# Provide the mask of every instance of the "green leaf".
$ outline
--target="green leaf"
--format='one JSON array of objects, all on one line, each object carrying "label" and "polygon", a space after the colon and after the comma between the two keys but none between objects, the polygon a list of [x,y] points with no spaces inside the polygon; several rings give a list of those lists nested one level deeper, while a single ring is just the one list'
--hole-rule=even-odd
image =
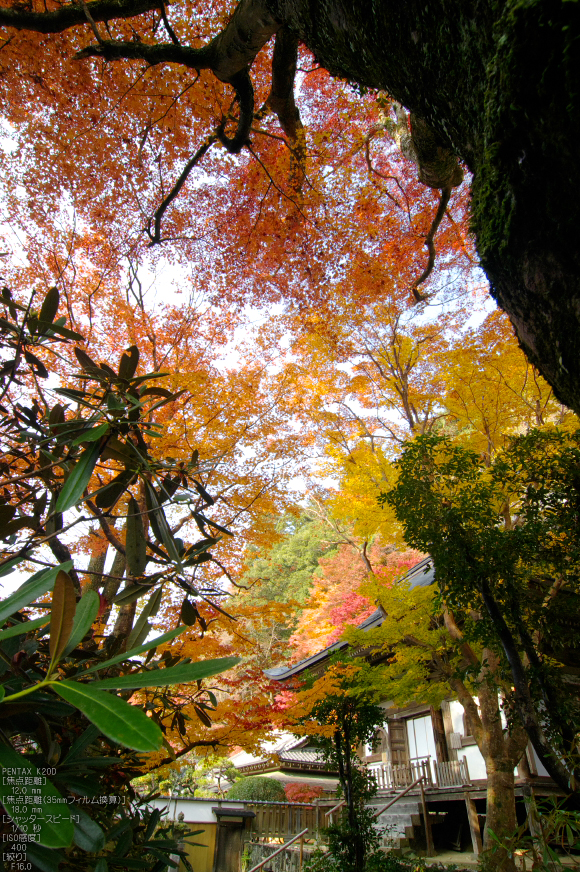
[{"label": "green leaf", "polygon": [[133,388],[145,381],[155,379],[164,378],[168,377],[171,373],[159,373],[151,372],[135,378],[131,378],[131,385]]},{"label": "green leaf", "polygon": [[112,412],[117,412],[125,410],[125,403],[111,391],[107,396],[107,408]]},{"label": "green leaf", "polygon": [[11,559],[7,559],[0,564],[0,577],[10,574],[19,563],[23,562],[26,558],[21,554],[19,554]]},{"label": "green leaf", "polygon": [[75,809],[75,816],[80,819],[74,823],[74,843],[80,848],[85,851],[93,853],[101,851],[105,845],[105,834],[99,825],[88,816],[78,805]]},{"label": "green leaf", "polygon": [[161,407],[177,399],[186,393],[187,393],[187,389],[183,389],[175,393],[174,393],[170,399],[162,399],[158,401],[148,408],[148,412],[149,414]]},{"label": "green leaf", "polygon": [[208,505],[214,505],[215,501],[213,497],[206,490],[201,483],[194,479],[194,485],[196,489]]},{"label": "green leaf", "polygon": [[1,703],[5,695],[5,689],[3,685],[0,685],[0,701]]},{"label": "green leaf", "polygon": [[136,371],[139,359],[139,350],[134,344],[122,354],[119,367],[119,377],[122,379],[128,380],[132,379]]},{"label": "green leaf", "polygon": [[74,742],[65,758],[62,762],[63,764],[72,761],[82,753],[89,745],[93,743],[100,734],[100,730],[98,728],[91,724]]},{"label": "green leaf", "polygon": [[99,596],[97,592],[88,589],[77,604],[71,633],[67,644],[63,652],[63,656],[65,656],[77,647],[87,633],[97,617],[99,606]]},{"label": "green leaf", "polygon": [[50,635],[49,648],[52,664],[57,662],[66,646],[71,634],[76,606],[76,599],[74,587],[68,574],[60,570],[56,578],[52,599],[51,608]]},{"label": "green leaf", "polygon": [[65,422],[64,408],[59,402],[51,409],[49,416],[49,424],[51,428],[57,427],[60,423],[61,424]]},{"label": "green leaf", "polygon": [[226,671],[240,662],[240,658],[234,657],[227,657],[193,663],[183,664],[165,669],[155,669],[148,672],[136,672],[132,674],[104,679],[92,683],[90,687],[122,689],[137,689],[142,687],[163,686],[190,683]]},{"label": "green leaf", "polygon": [[69,570],[73,565],[72,560],[58,566],[36,573],[32,576],[12,594],[4,600],[0,602],[0,624],[4,623],[8,617],[18,611],[24,606],[33,602],[53,587],[57,576],[59,572]]},{"label": "green leaf", "polygon": [[181,567],[181,560],[171,531],[166,519],[164,511],[158,500],[157,494],[150,482],[145,479],[144,483],[145,487],[146,500],[150,509],[150,515],[151,525],[158,540],[162,541],[166,548],[169,556],[171,560]]},{"label": "green leaf", "polygon": [[[42,807],[45,814],[39,817],[37,822],[40,827],[38,842],[42,845],[50,848],[69,847],[72,841],[74,829],[70,814],[69,807],[66,801],[48,779],[43,778],[28,756],[17,753],[11,746],[0,744],[0,768],[7,769],[27,769],[27,776],[40,779],[36,785],[40,791],[38,805]],[[22,813],[22,805],[13,801],[13,786],[5,783],[8,779],[3,776],[0,780],[0,799],[7,812],[17,825]],[[46,813],[50,811],[60,813],[60,822],[56,824],[51,822]]]},{"label": "green leaf", "polygon": [[44,847],[37,843],[26,843],[26,853],[27,861],[32,863],[34,868],[38,868],[42,872],[59,872],[59,865],[63,858],[61,854],[49,848]]},{"label": "green leaf", "polygon": [[146,841],[151,838],[159,821],[161,817],[161,809],[155,808],[151,815],[144,834],[144,840]]},{"label": "green leaf", "polygon": [[149,617],[154,617],[158,612],[161,602],[163,591],[163,587],[161,584],[153,593],[143,608],[136,623],[127,640],[127,647],[130,648],[143,641],[147,637],[142,635],[146,627],[151,627],[148,623]]},{"label": "green leaf", "polygon": [[99,456],[100,446],[98,442],[85,450],[71,471],[59,495],[56,505],[56,512],[63,512],[69,509],[79,500],[88,484]]},{"label": "green leaf", "polygon": [[172,630],[141,645],[124,653],[118,655],[102,663],[94,665],[82,673],[81,678],[97,670],[109,668],[111,666],[129,659],[142,653],[172,640],[189,628],[186,626],[178,626]]},{"label": "green leaf", "polygon": [[132,495],[129,500],[126,524],[126,556],[129,572],[131,576],[136,577],[142,576],[147,563],[146,544],[143,522],[138,503]]},{"label": "green leaf", "polygon": [[44,364],[31,351],[25,350],[24,353],[25,358],[28,363],[32,368],[34,373],[38,376],[42,378],[47,378],[49,373]]},{"label": "green leaf", "polygon": [[189,626],[193,626],[196,622],[199,616],[197,608],[186,598],[182,604],[180,615],[183,622]]},{"label": "green leaf", "polygon": [[110,507],[120,498],[127,488],[134,476],[133,472],[124,470],[110,482],[102,488],[92,494],[97,506],[104,509]]},{"label": "green leaf", "polygon": [[157,396],[166,398],[170,399],[173,398],[174,394],[165,388],[155,386],[153,387],[149,387],[141,391],[140,396],[142,398],[149,396]]},{"label": "green leaf", "polygon": [[137,751],[146,752],[158,750],[162,743],[162,732],[155,722],[146,716],[142,709],[131,705],[118,697],[93,686],[67,680],[52,682],[53,689],[68,702],[76,707],[112,741]]},{"label": "green leaf", "polygon": [[50,325],[50,332],[59,334],[67,338],[72,339],[76,341],[84,341],[84,337],[80,334],[55,322]]},{"label": "green leaf", "polygon": [[[80,396],[81,392],[77,392],[79,396],[72,396],[72,390],[59,389],[55,389],[55,393],[65,396],[69,399],[71,399],[78,404],[82,405],[94,412],[98,411],[98,408],[94,405]],[[69,429],[72,422],[73,425],[73,430],[77,428],[79,424],[78,420],[77,421],[69,422]],[[62,441],[63,436],[62,427],[59,431],[60,441]],[[86,396],[90,396],[88,393]]]},{"label": "green leaf", "polygon": [[91,374],[97,376],[100,380],[104,374],[97,365],[84,350],[77,347],[74,348],[74,353],[83,370]]},{"label": "green leaf", "polygon": [[97,862],[94,868],[93,872],[108,872],[108,866],[107,862],[104,858],[100,858]]},{"label": "green leaf", "polygon": [[201,512],[197,512],[196,517],[200,518],[203,522],[207,524],[225,534],[231,537],[234,535],[231,531],[212,520],[203,515]]},{"label": "green leaf", "polygon": [[113,603],[116,605],[126,605],[138,599],[143,596],[151,590],[152,586],[151,584],[133,584],[125,588],[114,598]]},{"label": "green leaf", "polygon": [[193,708],[196,714],[199,719],[207,728],[211,728],[212,722],[210,718],[200,706],[194,704]]},{"label": "green leaf", "polygon": [[113,459],[123,463],[127,466],[130,462],[132,466],[141,465],[142,461],[141,455],[131,443],[126,442],[122,442],[115,437],[108,441],[103,453],[103,459]]},{"label": "green leaf", "polygon": [[38,318],[39,322],[44,322],[50,326],[53,322],[58,310],[59,300],[59,292],[57,288],[53,286],[48,291],[43,301]]},{"label": "green leaf", "polygon": [[0,632],[0,643],[4,642],[7,639],[16,636],[23,635],[34,629],[40,627],[49,623],[50,619],[50,615],[46,615],[30,621],[26,621],[15,625],[14,626]]},{"label": "green leaf", "polygon": [[100,425],[82,433],[72,441],[72,445],[77,445],[81,443],[97,441],[107,433],[109,429],[109,423],[104,423]]}]

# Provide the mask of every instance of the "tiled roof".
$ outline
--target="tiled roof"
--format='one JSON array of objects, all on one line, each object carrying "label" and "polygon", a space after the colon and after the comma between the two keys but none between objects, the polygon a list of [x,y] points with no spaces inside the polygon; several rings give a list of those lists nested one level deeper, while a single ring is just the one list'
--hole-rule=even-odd
[{"label": "tiled roof", "polygon": [[295,750],[285,751],[279,754],[278,756],[281,762],[293,762],[316,763],[324,762],[323,758],[320,752],[315,749],[306,749],[302,750]]},{"label": "tiled roof", "polygon": [[281,754],[285,754],[291,751],[292,749],[296,749],[309,743],[309,736],[292,736],[292,737],[284,739],[279,745],[274,748],[272,753]]}]

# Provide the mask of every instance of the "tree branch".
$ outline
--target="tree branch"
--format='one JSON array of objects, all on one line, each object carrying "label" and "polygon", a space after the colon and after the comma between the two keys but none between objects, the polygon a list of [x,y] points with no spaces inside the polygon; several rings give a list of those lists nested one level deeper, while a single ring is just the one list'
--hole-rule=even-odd
[{"label": "tree branch", "polygon": [[[147,226],[146,231],[151,241],[150,247],[161,242],[161,222],[164,215],[171,202],[176,198],[192,170],[197,164],[209,149],[217,140],[218,135],[214,134],[201,146],[186,165],[171,190],[157,209],[152,220],[150,218]],[[153,219],[154,231],[151,233],[151,225]]]},{"label": "tree branch", "polygon": [[[21,7],[11,8],[4,7],[0,8],[0,26],[9,27],[19,30],[27,30],[46,34],[62,32],[74,26],[86,24],[87,20],[86,13],[83,4],[71,4],[49,12],[33,12],[25,10]],[[86,5],[90,16],[96,23],[119,18],[126,19],[159,8],[159,0],[94,0]]]},{"label": "tree branch", "polygon": [[264,106],[273,111],[278,118],[281,127],[289,141],[292,156],[291,183],[294,190],[299,190],[306,175],[306,147],[304,129],[294,97],[294,86],[297,63],[298,43],[297,37],[285,27],[281,27],[276,34],[272,63],[272,83],[270,93]]},{"label": "tree branch", "polygon": [[122,543],[114,533],[106,518],[105,518],[103,514],[91,500],[86,500],[86,505],[99,521],[99,523],[104,534],[109,543],[116,549],[116,551],[125,556],[125,548]]},{"label": "tree branch", "polygon": [[488,582],[484,578],[478,585],[484,603],[501,643],[510,666],[515,690],[515,703],[522,723],[542,763],[553,779],[567,794],[571,790],[572,774],[577,779],[578,773],[571,773],[561,761],[555,749],[551,747],[540,724],[530,692],[523,664],[512,635],[496,602],[491,593]]},{"label": "tree branch", "polygon": [[232,76],[229,82],[235,88],[237,101],[239,106],[239,117],[235,135],[230,138],[225,132],[225,127],[228,117],[224,117],[216,132],[217,137],[230,153],[237,154],[248,143],[250,130],[254,117],[254,91],[250,76],[247,70],[243,70]]},{"label": "tree branch", "polygon": [[197,49],[169,43],[152,44],[141,42],[132,42],[117,40],[102,40],[99,44],[87,46],[76,53],[74,58],[79,59],[100,57],[108,61],[123,59],[132,60],[143,60],[152,66],[163,63],[175,63],[195,70],[212,68],[212,64],[216,60],[211,43],[204,47]]},{"label": "tree branch", "polygon": [[[60,563],[73,562],[71,553],[68,547],[58,539],[57,535],[54,535],[49,538],[47,543],[52,553],[59,562]],[[76,594],[80,597],[81,591],[81,587],[77,572],[73,566],[68,571],[68,573],[74,586]]]}]

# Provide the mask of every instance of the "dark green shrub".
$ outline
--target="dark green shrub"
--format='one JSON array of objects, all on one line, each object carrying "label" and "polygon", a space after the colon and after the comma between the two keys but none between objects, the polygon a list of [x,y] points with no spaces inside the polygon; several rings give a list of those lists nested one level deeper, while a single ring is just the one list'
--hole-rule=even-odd
[{"label": "dark green shrub", "polygon": [[256,776],[242,778],[236,782],[228,792],[227,799],[250,800],[257,800],[279,802],[285,802],[287,801],[284,789],[281,783],[271,778]]}]

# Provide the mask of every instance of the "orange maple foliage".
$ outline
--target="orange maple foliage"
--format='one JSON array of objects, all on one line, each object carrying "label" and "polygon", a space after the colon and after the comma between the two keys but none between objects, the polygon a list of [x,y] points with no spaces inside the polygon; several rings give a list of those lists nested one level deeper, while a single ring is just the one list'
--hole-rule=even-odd
[{"label": "orange maple foliage", "polygon": [[[360,591],[361,585],[368,581],[369,573],[368,567],[354,555],[353,548],[343,544],[335,555],[321,559],[322,576],[314,577],[309,601],[301,612],[298,627],[290,639],[293,661],[299,661],[334,643],[342,637],[347,626],[358,625],[376,610],[376,603]],[[393,579],[402,575],[421,558],[421,554],[415,550],[397,551],[374,544],[368,551],[374,574],[384,585],[388,585]]]},{"label": "orange maple foliage", "polygon": [[[222,118],[231,117],[232,90],[209,73],[174,64],[148,65],[139,60],[107,63],[98,58],[77,58],[74,53],[96,40],[91,24],[86,21],[62,33],[45,35],[5,27],[0,98],[11,146],[0,153],[6,200],[6,223],[26,249],[28,262],[37,277],[57,267],[64,285],[80,284],[85,295],[127,270],[127,263],[147,263],[150,269],[162,268],[168,257],[196,289],[202,289],[217,307],[226,301],[266,306],[282,300],[296,305],[310,319],[333,307],[335,298],[359,306],[391,294],[395,282],[411,304],[410,286],[426,264],[424,241],[437,206],[437,195],[417,181],[415,165],[403,157],[393,138],[394,110],[383,93],[362,96],[318,67],[306,49],[299,50],[295,95],[303,122],[299,136],[303,159],[296,170],[296,147],[265,102],[271,85],[271,48],[266,47],[253,62],[252,75],[258,107],[248,146],[238,155],[227,154],[214,133]],[[463,290],[476,262],[466,229],[467,185],[456,191],[438,232],[439,269],[430,282],[429,291]],[[193,47],[206,43],[223,25],[235,5],[186,1],[171,8],[170,18],[176,39]],[[157,10],[107,22],[107,37],[146,43],[165,42],[164,25]],[[176,198],[158,215],[179,175],[193,158],[195,165]]]}]

